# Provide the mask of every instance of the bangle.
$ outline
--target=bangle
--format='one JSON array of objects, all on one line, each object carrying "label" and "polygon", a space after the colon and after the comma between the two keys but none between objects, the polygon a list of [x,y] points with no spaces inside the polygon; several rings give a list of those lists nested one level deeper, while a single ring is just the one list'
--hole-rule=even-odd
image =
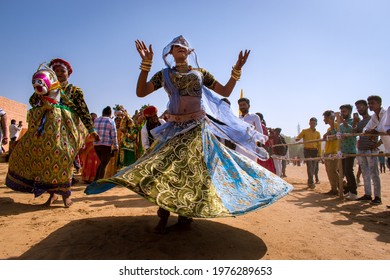
[{"label": "bangle", "polygon": [[152,62],[152,60],[149,60],[146,59],[142,60],[140,67],[140,71],[141,70],[148,72],[151,70]]},{"label": "bangle", "polygon": [[238,70],[234,67],[232,67],[231,77],[235,80],[238,81],[240,79],[241,75],[241,70]]},{"label": "bangle", "polygon": [[141,64],[140,69],[140,70],[148,72],[151,70],[151,66],[146,66]]},{"label": "bangle", "polygon": [[147,59],[143,59],[142,62],[143,63],[150,64],[151,65],[152,64],[152,60]]}]

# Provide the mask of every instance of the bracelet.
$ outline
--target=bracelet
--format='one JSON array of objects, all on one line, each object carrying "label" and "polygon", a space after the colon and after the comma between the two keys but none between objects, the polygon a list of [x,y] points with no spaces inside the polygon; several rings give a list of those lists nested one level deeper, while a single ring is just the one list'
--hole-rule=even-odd
[{"label": "bracelet", "polygon": [[151,70],[152,62],[152,60],[149,60],[146,59],[142,60],[140,67],[140,71],[141,70],[148,72]]},{"label": "bracelet", "polygon": [[240,79],[241,75],[241,70],[238,70],[234,67],[232,67],[231,77],[235,80],[238,81]]},{"label": "bracelet", "polygon": [[147,59],[143,59],[142,62],[143,63],[150,64],[151,65],[152,64],[152,60]]},{"label": "bracelet", "polygon": [[140,69],[141,70],[148,72],[151,70],[151,66],[146,66],[141,64]]}]

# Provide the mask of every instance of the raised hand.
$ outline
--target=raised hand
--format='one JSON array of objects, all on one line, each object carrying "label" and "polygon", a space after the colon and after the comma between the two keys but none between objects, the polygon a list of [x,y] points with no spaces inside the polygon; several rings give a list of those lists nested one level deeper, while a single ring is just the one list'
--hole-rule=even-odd
[{"label": "raised hand", "polygon": [[143,41],[139,40],[135,40],[136,48],[142,59],[143,60],[152,60],[153,58],[153,54],[154,54],[152,49],[152,45],[150,44],[148,49],[146,45]]},{"label": "raised hand", "polygon": [[240,51],[237,62],[236,63],[235,67],[237,70],[241,70],[241,69],[246,62],[248,57],[250,53],[250,50],[246,50],[243,52],[244,51]]}]

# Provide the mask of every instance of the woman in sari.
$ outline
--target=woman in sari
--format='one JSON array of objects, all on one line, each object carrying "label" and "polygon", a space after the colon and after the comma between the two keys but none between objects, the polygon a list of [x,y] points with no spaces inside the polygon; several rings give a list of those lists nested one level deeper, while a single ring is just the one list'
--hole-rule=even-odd
[{"label": "woman in sari", "polygon": [[[82,149],[80,154],[80,158],[82,163],[82,174],[81,172],[83,182],[88,183],[89,183],[93,182],[96,175],[97,169],[100,163],[99,159],[96,154],[94,148],[94,144],[95,139],[93,135],[90,134],[86,137],[84,146]],[[94,121],[97,117],[96,113],[91,113],[92,120]]]}]

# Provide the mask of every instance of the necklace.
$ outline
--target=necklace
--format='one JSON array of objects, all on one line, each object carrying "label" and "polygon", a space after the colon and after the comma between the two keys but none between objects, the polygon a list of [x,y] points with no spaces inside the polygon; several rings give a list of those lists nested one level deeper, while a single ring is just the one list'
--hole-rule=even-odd
[{"label": "necklace", "polygon": [[186,62],[182,62],[184,63],[176,63],[175,67],[176,66],[177,67],[184,66],[188,66],[188,63]]},{"label": "necklace", "polygon": [[186,64],[184,65],[177,65],[173,67],[173,71],[174,70],[179,73],[186,73],[192,70],[193,69],[192,66]]}]

